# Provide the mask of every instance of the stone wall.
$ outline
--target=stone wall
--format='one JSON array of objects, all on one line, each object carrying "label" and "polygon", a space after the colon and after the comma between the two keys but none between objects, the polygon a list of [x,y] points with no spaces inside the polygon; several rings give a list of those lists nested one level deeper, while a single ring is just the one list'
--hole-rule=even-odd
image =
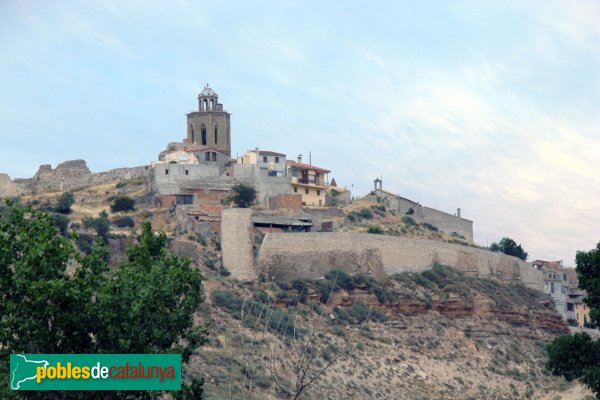
[{"label": "stone wall", "polygon": [[302,196],[299,194],[280,194],[276,196],[270,197],[268,201],[270,209],[278,209],[282,208],[297,209],[302,209]]},{"label": "stone wall", "polygon": [[519,282],[539,290],[543,289],[543,274],[525,262],[517,258],[476,248],[423,239],[345,232],[333,232],[329,233],[268,233],[264,239],[259,254],[257,272],[270,279],[293,279],[298,277],[319,278],[332,269],[337,268],[352,273],[370,271],[376,278],[401,272],[422,272],[437,263],[454,267],[469,275],[492,278],[512,282]]},{"label": "stone wall", "polygon": [[221,234],[222,256],[224,267],[231,272],[231,277],[243,281],[255,281],[258,277],[254,268],[253,239],[252,208],[229,208],[223,210],[222,215]]},{"label": "stone wall", "polygon": [[42,192],[63,191],[73,190],[92,185],[103,184],[129,180],[140,178],[148,179],[149,175],[149,166],[144,166],[129,168],[120,168],[98,173],[92,173],[84,160],[72,160],[61,163],[54,170],[49,164],[41,165],[35,175],[29,179],[16,179],[13,181],[5,174],[0,174],[0,197],[7,197],[24,194],[29,194]]}]

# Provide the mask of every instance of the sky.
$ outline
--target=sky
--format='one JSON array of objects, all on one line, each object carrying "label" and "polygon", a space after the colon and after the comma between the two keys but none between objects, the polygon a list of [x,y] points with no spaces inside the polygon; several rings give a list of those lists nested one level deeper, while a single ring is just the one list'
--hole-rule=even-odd
[{"label": "sky", "polygon": [[384,189],[452,214],[460,207],[463,217],[474,221],[475,241],[482,246],[508,236],[522,244],[531,259],[561,260],[572,267],[576,251],[593,249],[600,238],[600,1],[320,1],[78,1],[0,1],[0,170],[14,178],[32,177],[41,163],[55,166],[64,160],[85,159],[92,171],[149,164],[168,143],[185,138],[187,113],[197,109],[197,95],[208,82],[231,115],[232,154],[241,154],[256,147],[286,153],[290,159],[311,154],[313,164],[333,170],[330,176],[358,197],[371,191],[375,177],[382,176]]}]

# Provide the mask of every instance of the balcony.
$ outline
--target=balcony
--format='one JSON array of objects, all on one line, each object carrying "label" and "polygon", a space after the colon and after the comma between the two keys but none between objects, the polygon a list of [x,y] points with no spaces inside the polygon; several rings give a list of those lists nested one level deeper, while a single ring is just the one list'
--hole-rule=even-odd
[{"label": "balcony", "polygon": [[308,176],[310,177],[292,177],[292,183],[317,186],[325,187],[327,186],[325,182],[321,179],[319,179],[313,176]]}]

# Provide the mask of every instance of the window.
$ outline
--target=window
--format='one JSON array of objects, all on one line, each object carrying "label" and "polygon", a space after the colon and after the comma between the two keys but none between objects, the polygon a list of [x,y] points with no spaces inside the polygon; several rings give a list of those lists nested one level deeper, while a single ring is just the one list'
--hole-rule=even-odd
[{"label": "window", "polygon": [[217,144],[218,142],[218,129],[216,125],[214,128],[214,143]]},{"label": "window", "polygon": [[276,177],[277,175],[277,171],[269,171],[268,174],[268,176],[272,177]]},{"label": "window", "polygon": [[551,282],[551,291],[550,289],[551,293],[554,293],[554,284],[555,283]]},{"label": "window", "polygon": [[205,161],[210,161],[210,152],[205,152]]},{"label": "window", "polygon": [[195,143],[195,134],[193,126],[190,125],[191,135],[191,139],[192,143]]},{"label": "window", "polygon": [[268,161],[268,160],[267,156],[263,156],[263,163],[267,163]]},{"label": "window", "polygon": [[309,194],[309,189],[305,189],[305,194],[309,195],[307,194]]},{"label": "window", "polygon": [[185,170],[185,175],[189,175],[189,170]]},{"label": "window", "polygon": [[275,163],[279,163],[279,158],[277,155],[275,158]]},{"label": "window", "polygon": [[212,161],[216,161],[215,162],[217,161],[217,156],[216,152],[212,152]]},{"label": "window", "polygon": [[165,174],[168,175],[169,174],[169,170],[167,169],[165,169]]},{"label": "window", "polygon": [[317,190],[317,196],[320,196],[321,192],[320,190]]},{"label": "window", "polygon": [[294,188],[294,193],[297,193],[299,191],[297,189],[299,188],[295,187]]},{"label": "window", "polygon": [[203,126],[201,131],[202,141],[202,145],[206,146],[207,144],[206,128],[204,127]]},{"label": "window", "polygon": [[571,303],[567,303],[567,311],[573,311],[573,304]]},{"label": "window", "polygon": [[176,204],[179,205],[186,205],[193,204],[193,195],[176,195]]}]

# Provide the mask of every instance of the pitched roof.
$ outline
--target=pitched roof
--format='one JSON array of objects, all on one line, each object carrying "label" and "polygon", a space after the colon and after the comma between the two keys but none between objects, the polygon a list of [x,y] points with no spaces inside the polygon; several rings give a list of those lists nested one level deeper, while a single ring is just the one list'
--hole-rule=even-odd
[{"label": "pitched roof", "polygon": [[287,162],[289,167],[295,167],[301,169],[311,169],[316,171],[325,172],[327,173],[332,171],[326,169],[307,164],[299,163],[295,161],[288,160]]}]

